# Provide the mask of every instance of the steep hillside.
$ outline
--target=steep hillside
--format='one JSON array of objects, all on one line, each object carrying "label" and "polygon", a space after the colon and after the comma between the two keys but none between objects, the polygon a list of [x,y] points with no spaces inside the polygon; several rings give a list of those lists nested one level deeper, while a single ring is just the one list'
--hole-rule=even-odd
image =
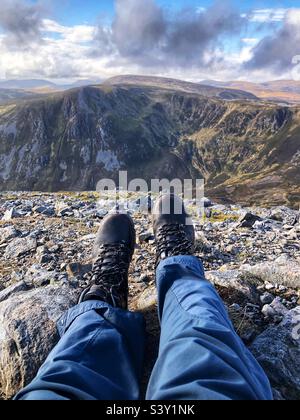
[{"label": "steep hillside", "polygon": [[240,101],[230,102],[174,90],[140,86],[114,86],[102,85],[95,87],[88,87],[52,95],[24,103],[0,107],[0,174],[1,190],[88,190],[95,189],[97,181],[103,177],[116,178],[119,170],[125,169],[129,170],[129,178],[142,177],[148,180],[159,177],[182,178],[204,176],[208,184],[209,194],[221,200],[269,204],[282,203],[297,205],[300,201],[300,114],[298,109]]}]

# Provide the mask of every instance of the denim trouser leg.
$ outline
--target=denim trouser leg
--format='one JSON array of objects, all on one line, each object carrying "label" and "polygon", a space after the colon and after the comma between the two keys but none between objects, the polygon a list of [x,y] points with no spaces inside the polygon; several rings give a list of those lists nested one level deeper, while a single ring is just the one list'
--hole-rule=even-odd
[{"label": "denim trouser leg", "polygon": [[[263,371],[235,333],[222,302],[212,286],[205,280],[202,264],[194,257],[174,257],[163,261],[158,268],[157,276],[159,299],[159,311],[162,327],[160,353],[149,384],[147,398],[161,400],[194,399],[271,399],[272,395],[269,383]],[[59,323],[59,329],[62,336],[61,340],[49,356],[32,383],[18,394],[16,399],[63,399],[134,400],[139,398],[139,380],[142,370],[144,342],[144,322],[142,316],[113,308],[102,302],[93,301],[80,304],[66,313]]]},{"label": "denim trouser leg", "polygon": [[33,382],[18,394],[16,399],[33,400],[133,400],[139,399],[139,382],[142,371],[144,348],[144,321],[141,315],[115,309],[104,303],[96,301],[89,301],[81,304],[68,311],[59,322],[58,326],[62,337],[41,368]]},{"label": "denim trouser leg", "polygon": [[272,393],[268,379],[261,368],[236,334],[230,321],[224,306],[212,285],[205,280],[203,268],[199,260],[194,257],[183,256],[170,258],[160,263],[157,272],[157,277],[159,300],[159,311],[162,329],[159,356],[148,387],[147,399],[162,400],[219,400],[226,399],[241,400],[255,399],[264,400],[272,399]]}]

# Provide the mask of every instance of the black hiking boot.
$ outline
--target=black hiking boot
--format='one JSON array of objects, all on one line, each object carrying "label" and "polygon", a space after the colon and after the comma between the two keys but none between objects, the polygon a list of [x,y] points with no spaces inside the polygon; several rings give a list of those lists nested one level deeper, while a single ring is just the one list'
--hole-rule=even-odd
[{"label": "black hiking boot", "polygon": [[128,272],[135,248],[136,238],[134,224],[130,216],[123,214],[113,214],[107,216],[102,222],[96,238],[94,249],[94,260],[92,273],[91,284],[82,294],[80,298],[80,303],[90,300],[98,300],[106,302],[115,307],[123,309],[127,309],[128,303]]},{"label": "black hiking boot", "polygon": [[187,213],[183,202],[177,195],[167,194],[160,197],[156,203],[153,210],[153,222],[154,232],[156,240],[157,254],[156,267],[160,262],[160,261],[172,256],[187,255],[194,255],[195,237],[195,233],[191,218]]}]

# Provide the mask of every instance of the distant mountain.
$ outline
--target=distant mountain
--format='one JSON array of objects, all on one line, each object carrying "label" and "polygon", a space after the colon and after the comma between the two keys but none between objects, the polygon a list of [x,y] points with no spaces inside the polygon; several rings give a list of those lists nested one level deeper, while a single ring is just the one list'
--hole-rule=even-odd
[{"label": "distant mountain", "polygon": [[275,91],[287,92],[300,94],[300,81],[286,80],[280,80],[276,81],[273,81],[260,84],[268,89]]},{"label": "distant mountain", "polygon": [[226,88],[242,90],[249,92],[253,94],[257,97],[264,100],[270,101],[292,103],[296,104],[300,103],[300,81],[285,80],[277,81],[272,81],[264,83],[254,83],[243,81],[239,81],[223,82],[211,80],[200,81],[201,84],[204,83],[213,87]]},{"label": "distant mountain", "polygon": [[63,90],[67,90],[80,87],[87,86],[97,85],[102,83],[102,79],[82,79],[84,80],[79,80],[71,84],[59,85],[57,86],[63,88]]},{"label": "distant mountain", "polygon": [[93,85],[101,83],[101,79],[82,79],[70,84],[57,84],[47,80],[33,79],[21,79],[17,80],[13,79],[14,80],[0,80],[0,88],[6,89],[23,90],[30,92],[38,92],[45,93],[59,91],[67,90],[84,86]]},{"label": "distant mountain", "polygon": [[11,89],[4,89],[0,88],[0,105],[21,100],[32,98],[37,96],[35,94],[21,90]]},{"label": "distant mountain", "polygon": [[14,105],[0,107],[0,190],[40,190],[47,191],[95,189],[97,182],[103,178],[118,179],[118,170],[128,170],[129,179],[143,178],[149,181],[153,178],[193,178],[204,177],[207,183],[206,193],[213,198],[223,201],[265,205],[286,204],[300,207],[300,109],[251,101],[230,102],[184,91],[150,86],[122,85],[117,83],[76,89],[44,96],[37,100],[24,101]]},{"label": "distant mountain", "polygon": [[12,80],[8,80],[0,81],[0,88],[11,89],[16,89],[29,90],[33,89],[50,88],[56,89],[57,85],[47,80],[31,79],[24,79],[16,80],[18,79],[14,79]]},{"label": "distant mountain", "polygon": [[185,92],[199,94],[208,97],[215,97],[226,100],[257,100],[257,97],[251,93],[240,90],[224,88],[215,87],[173,79],[160,77],[144,76],[125,75],[111,78],[105,81],[105,84],[112,85],[123,85],[125,84],[130,85],[154,87]]}]

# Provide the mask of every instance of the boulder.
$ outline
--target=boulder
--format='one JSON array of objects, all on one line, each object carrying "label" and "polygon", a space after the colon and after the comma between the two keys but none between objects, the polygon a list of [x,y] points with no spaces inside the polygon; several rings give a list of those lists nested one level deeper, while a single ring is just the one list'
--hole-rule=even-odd
[{"label": "boulder", "polygon": [[152,308],[157,306],[157,292],[156,287],[149,287],[139,296],[132,302],[132,309],[136,311],[140,311],[143,312],[147,311]]},{"label": "boulder", "polygon": [[4,257],[7,259],[15,258],[36,250],[37,246],[37,242],[36,238],[32,237],[26,237],[24,238],[17,238],[11,241],[8,245],[5,252]]},{"label": "boulder", "polygon": [[11,240],[12,239],[17,237],[20,233],[19,230],[18,232],[14,226],[6,226],[8,227],[1,228],[0,231],[0,244]]},{"label": "boulder", "polygon": [[238,226],[242,228],[252,228],[256,222],[263,220],[258,216],[248,212],[245,212],[240,218],[238,221]]},{"label": "boulder", "polygon": [[42,268],[39,264],[35,264],[30,267],[29,268],[26,273],[24,279],[25,283],[29,285],[31,287],[41,287],[49,284],[52,282],[57,280],[59,276],[58,272],[54,271],[50,271]]},{"label": "boulder", "polygon": [[45,216],[51,217],[55,215],[55,208],[53,207],[49,207],[41,205],[34,208],[34,212]]},{"label": "boulder", "polygon": [[252,266],[248,265],[243,265],[242,268],[245,271],[251,274],[260,278],[263,282],[269,283],[273,285],[277,284],[297,289],[300,288],[300,265],[299,261],[292,259],[284,257],[280,257],[274,262],[269,262],[258,264]]},{"label": "boulder", "polygon": [[56,327],[56,322],[64,312],[76,303],[78,291],[66,285],[62,287],[56,287],[50,286],[33,290],[28,292],[18,293],[12,296],[0,304],[0,394],[7,398],[11,398],[22,388],[34,378],[38,370],[47,357],[49,353],[59,340],[59,338]]},{"label": "boulder", "polygon": [[206,273],[206,278],[212,283],[216,286],[227,289],[234,290],[235,294],[239,294],[241,299],[243,300],[252,302],[254,304],[260,303],[260,297],[257,288],[261,283],[259,279],[244,272],[237,270],[219,271],[211,271]]},{"label": "boulder", "polygon": [[61,209],[58,213],[58,217],[72,217],[74,216],[74,212],[72,208],[68,207],[67,207],[63,209]]},{"label": "boulder", "polygon": [[22,280],[18,282],[9,287],[6,288],[0,292],[0,303],[6,300],[11,296],[19,292],[28,290],[28,285],[27,287],[26,283]]},{"label": "boulder", "polygon": [[271,293],[267,292],[265,292],[260,298],[261,302],[263,305],[267,305],[271,304],[274,300],[275,299],[273,295]]},{"label": "boulder", "polygon": [[262,310],[263,315],[268,318],[278,318],[278,316],[281,320],[288,312],[288,309],[282,304],[281,299],[277,297],[277,298],[273,300],[271,304],[265,304]]},{"label": "boulder", "polygon": [[288,312],[281,323],[277,326],[273,326],[269,328],[256,338],[250,349],[264,369],[270,380],[272,385],[285,399],[296,400],[300,400],[300,307]]},{"label": "boulder", "polygon": [[92,264],[85,264],[75,263],[71,263],[67,265],[66,270],[69,276],[72,277],[81,278],[86,274],[90,273],[92,270]]},{"label": "boulder", "polygon": [[2,218],[3,221],[9,221],[15,218],[17,218],[21,216],[19,212],[14,208],[10,208],[12,209],[7,210],[4,214]]}]

